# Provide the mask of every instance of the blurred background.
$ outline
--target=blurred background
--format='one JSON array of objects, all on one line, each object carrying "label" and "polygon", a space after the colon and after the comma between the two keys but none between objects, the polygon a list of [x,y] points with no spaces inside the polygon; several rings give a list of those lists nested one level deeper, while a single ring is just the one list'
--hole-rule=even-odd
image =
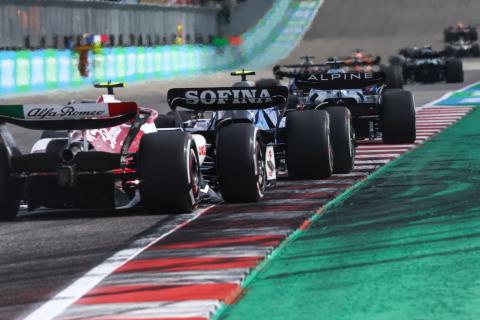
[{"label": "blurred background", "polygon": [[130,82],[153,79],[170,79],[188,76],[196,76],[239,68],[264,69],[278,62],[297,62],[299,57],[306,54],[315,56],[320,63],[330,56],[350,54],[355,47],[386,58],[402,47],[429,45],[442,49],[443,29],[460,21],[475,26],[480,25],[480,0],[404,0],[398,1],[370,0],[169,0],[1,0],[0,7],[0,96],[30,92],[79,87],[106,80]]}]

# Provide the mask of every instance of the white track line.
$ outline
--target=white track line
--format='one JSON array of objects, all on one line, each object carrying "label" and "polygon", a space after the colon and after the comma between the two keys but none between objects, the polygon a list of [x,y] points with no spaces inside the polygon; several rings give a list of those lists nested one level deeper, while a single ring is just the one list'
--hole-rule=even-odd
[{"label": "white track line", "polygon": [[[418,108],[416,109],[419,111],[425,108],[430,107],[442,107],[440,106],[435,106],[437,103],[447,99],[455,93],[455,92],[468,90],[469,89],[480,84],[480,82],[476,82],[474,83],[469,85],[462,88],[461,89],[452,91],[445,94],[441,97]],[[466,106],[461,106],[464,107]]]},{"label": "white track line", "polygon": [[63,312],[76,301],[86,294],[108,276],[121,266],[134,258],[155,243],[171,234],[202,215],[209,207],[188,215],[179,215],[173,222],[160,226],[158,231],[159,235],[152,240],[151,235],[137,240],[127,249],[122,250],[116,253],[105,261],[92,269],[65,289],[27,316],[24,320],[52,320]]}]

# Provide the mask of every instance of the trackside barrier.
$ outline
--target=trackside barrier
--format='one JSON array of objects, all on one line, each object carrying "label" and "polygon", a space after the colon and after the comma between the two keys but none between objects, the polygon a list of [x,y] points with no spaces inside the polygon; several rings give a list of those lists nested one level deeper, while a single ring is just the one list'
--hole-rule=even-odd
[{"label": "trackside barrier", "polygon": [[268,66],[289,54],[300,40],[312,21],[324,0],[278,0],[256,26],[242,35],[243,45],[217,48],[212,46],[187,45],[181,46],[105,48],[98,54],[89,54],[88,78],[81,77],[78,71],[79,54],[69,50],[5,51],[0,53],[0,95],[76,87],[106,80],[131,82],[149,79],[160,79],[208,73],[248,66],[259,68]]}]

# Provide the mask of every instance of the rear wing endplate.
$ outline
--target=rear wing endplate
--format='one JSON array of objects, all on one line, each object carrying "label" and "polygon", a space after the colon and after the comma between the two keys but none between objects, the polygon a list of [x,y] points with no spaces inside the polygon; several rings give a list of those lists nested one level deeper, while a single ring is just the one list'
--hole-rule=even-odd
[{"label": "rear wing endplate", "polygon": [[275,87],[226,87],[204,88],[176,88],[168,90],[167,100],[170,107],[174,110],[179,107],[201,112],[206,111],[235,110],[240,110],[263,109],[280,106],[286,103],[288,96],[288,88],[281,86]]}]

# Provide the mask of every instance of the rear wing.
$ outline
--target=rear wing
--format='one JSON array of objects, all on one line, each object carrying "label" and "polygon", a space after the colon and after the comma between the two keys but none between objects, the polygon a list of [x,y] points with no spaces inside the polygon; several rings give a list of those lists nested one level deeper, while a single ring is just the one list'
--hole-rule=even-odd
[{"label": "rear wing", "polygon": [[0,123],[5,122],[20,126],[28,129],[39,130],[83,130],[104,128],[116,126],[124,123],[135,118],[138,112],[138,107],[136,103],[132,102],[124,102],[120,103],[85,103],[65,105],[51,104],[0,105]]},{"label": "rear wing", "polygon": [[174,110],[179,107],[201,112],[206,111],[235,110],[240,110],[263,109],[280,106],[286,103],[288,96],[288,88],[281,86],[275,87],[227,87],[205,88],[178,88],[170,89],[167,94],[167,100],[170,107]]},{"label": "rear wing", "polygon": [[357,89],[361,89],[373,85],[384,84],[386,78],[384,72],[361,72],[357,73],[334,73],[330,74],[324,73],[300,75],[295,78],[296,87],[302,90],[308,90],[312,89],[323,90]]},{"label": "rear wing", "polygon": [[290,65],[275,65],[272,70],[274,75],[279,79],[284,77],[289,78],[295,78],[297,75],[312,72],[312,69],[323,70],[323,71],[328,70],[329,66],[325,64],[308,64],[310,65],[302,64],[292,64]]}]

